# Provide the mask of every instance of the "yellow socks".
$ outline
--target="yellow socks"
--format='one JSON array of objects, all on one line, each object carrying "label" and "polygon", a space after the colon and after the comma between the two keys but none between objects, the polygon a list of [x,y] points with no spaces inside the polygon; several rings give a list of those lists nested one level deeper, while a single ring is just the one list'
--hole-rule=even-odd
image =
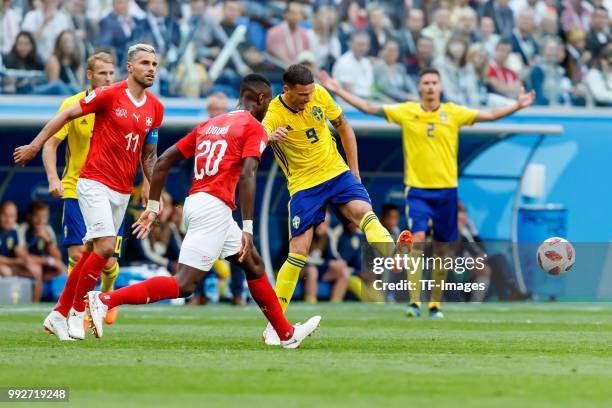
[{"label": "yellow socks", "polygon": [[[411,264],[417,267],[413,270],[408,270],[407,275],[410,285],[413,289],[409,290],[409,304],[416,304],[419,308],[421,304],[421,281],[423,273],[423,265],[420,260],[417,265],[416,261]],[[419,249],[413,249],[410,253],[411,258],[418,259],[422,257],[423,251]]]},{"label": "yellow socks", "polygon": [[293,295],[301,270],[305,266],[307,257],[296,253],[289,253],[278,274],[275,287],[275,291],[281,307],[284,313],[288,306]]},{"label": "yellow socks", "polygon": [[431,295],[429,305],[430,309],[434,307],[441,309],[441,300],[443,292],[442,285],[442,281],[446,280],[447,274],[447,270],[442,267],[436,263],[432,272],[432,279],[434,282],[434,286],[431,291]]},{"label": "yellow socks", "polygon": [[109,292],[113,290],[113,287],[119,272],[119,265],[116,261],[113,266],[109,267],[105,267],[102,272],[101,288],[101,292]]},{"label": "yellow socks", "polygon": [[69,257],[68,261],[67,272],[69,274],[70,274],[77,262],[73,258]]},{"label": "yellow socks", "polygon": [[360,222],[359,227],[361,231],[365,234],[366,239],[373,247],[379,251],[381,255],[388,257],[392,256],[395,250],[395,242],[391,235],[380,222],[375,214],[371,211],[366,213]]}]

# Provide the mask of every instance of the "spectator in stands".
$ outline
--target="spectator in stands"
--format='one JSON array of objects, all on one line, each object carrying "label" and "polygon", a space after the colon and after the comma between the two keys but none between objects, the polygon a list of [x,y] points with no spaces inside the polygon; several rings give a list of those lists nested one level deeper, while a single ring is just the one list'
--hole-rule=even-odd
[{"label": "spectator in stands", "polygon": [[516,20],[519,16],[520,12],[524,10],[530,10],[533,12],[535,23],[539,24],[546,15],[556,15],[556,11],[553,6],[552,9],[555,11],[550,10],[545,0],[511,0],[509,4],[510,7],[513,11]]},{"label": "spectator in stands", "polygon": [[38,46],[37,50],[43,61],[46,62],[54,49],[54,45],[58,35],[62,32],[73,28],[69,17],[62,11],[58,9],[61,0],[42,0],[42,8],[32,10],[25,15],[22,25],[22,30],[32,32]]},{"label": "spectator in stands", "polygon": [[571,88],[571,83],[565,74],[565,69],[560,65],[561,45],[555,38],[548,38],[544,44],[541,57],[531,70],[530,77],[530,81],[531,86],[536,92],[536,99],[535,104],[544,106],[553,105],[569,105],[571,101],[569,91]]},{"label": "spectator in stands", "polygon": [[573,28],[567,32],[567,42],[565,50],[566,54],[563,64],[568,77],[572,83],[573,89],[573,104],[581,106],[585,105],[588,91],[584,84],[584,80],[588,71],[588,65],[591,59],[591,55],[586,49],[586,36],[585,32],[577,28]]},{"label": "spectator in stands", "polygon": [[480,30],[481,40],[487,52],[489,57],[493,56],[495,52],[495,48],[500,39],[499,35],[495,33],[495,25],[494,20],[490,17],[485,16],[480,19]]},{"label": "spectator in stands", "polygon": [[81,66],[81,57],[80,52],[77,46],[75,34],[72,30],[62,31],[57,38],[53,52],[48,61],[45,67],[49,83],[45,88],[44,92],[39,89],[34,91],[35,93],[56,94],[64,94],[68,95],[80,92],[83,83],[84,71]]},{"label": "spectator in stands", "polygon": [[435,49],[434,41],[430,37],[421,36],[417,42],[417,52],[415,62],[407,64],[407,72],[411,77],[415,83],[418,83],[419,72],[423,69],[431,66],[434,57]]},{"label": "spectator in stands", "polygon": [[318,285],[318,281],[332,282],[332,288],[330,302],[342,302],[347,292],[350,271],[346,262],[338,254],[336,249],[332,246],[330,238],[330,215],[327,211],[325,220],[315,228],[309,256],[306,265],[301,272],[304,279],[304,301],[311,303],[316,303],[317,299]]},{"label": "spectator in stands", "polygon": [[502,38],[506,38],[510,36],[514,27],[514,18],[512,10],[509,6],[509,0],[490,0],[482,7],[481,17],[483,16],[490,17],[495,23],[496,31]]},{"label": "spectator in stands", "polygon": [[525,9],[519,12],[516,23],[516,26],[513,30],[508,40],[512,45],[512,52],[517,53],[520,57],[524,67],[531,67],[538,52],[538,46],[534,37],[534,33],[536,29],[536,24],[534,18],[534,12],[530,9]]},{"label": "spectator in stands", "polygon": [[35,277],[37,285],[42,283],[66,272],[67,268],[62,259],[62,255],[57,243],[57,239],[55,233],[49,223],[49,218],[50,212],[48,204],[40,201],[33,201],[30,205],[28,209],[25,223],[20,226],[20,234],[24,237],[29,255],[29,262],[39,265],[42,269],[42,274],[38,283],[38,276]]},{"label": "spectator in stands", "polygon": [[33,35],[30,32],[22,31],[18,35],[12,48],[8,55],[4,55],[2,59],[5,68],[18,70],[31,71],[40,71],[41,75],[38,80],[25,78],[11,77],[5,77],[3,81],[3,92],[8,93],[14,93],[23,94],[31,92],[32,87],[45,80],[45,76],[43,71],[44,66],[37,52],[36,45]]},{"label": "spectator in stands", "polygon": [[20,276],[30,278],[34,280],[33,295],[34,302],[40,301],[42,294],[42,270],[41,265],[31,262],[24,237],[17,224],[18,211],[14,202],[10,201],[5,201],[0,206],[0,277]]},{"label": "spectator in stands", "polygon": [[86,0],[67,0],[65,4],[65,8],[70,18],[75,31],[75,34],[81,53],[85,56],[84,61],[86,57],[94,53],[94,48],[92,42],[97,36],[97,27],[93,20],[87,15],[87,4]]},{"label": "spectator in stands", "polygon": [[514,99],[518,97],[519,92],[521,85],[517,73],[507,67],[506,64],[509,56],[512,50],[512,44],[506,40],[501,40],[496,46],[494,58],[490,60],[489,64],[488,75],[489,86],[491,91],[506,97]]},{"label": "spectator in stands", "polygon": [[11,5],[11,0],[3,0],[2,2],[0,16],[0,28],[2,31],[0,46],[0,53],[5,54],[9,53],[14,44],[19,31],[19,17],[16,11],[10,7]]},{"label": "spectator in stands", "polygon": [[[263,58],[259,52],[250,42],[245,40],[238,47],[238,52],[234,52],[228,66],[240,75],[244,76],[252,72],[251,67],[256,66],[262,63]],[[220,46],[223,47],[238,26],[238,20],[241,16],[243,12],[241,3],[237,0],[228,0],[223,2],[222,13],[222,17],[220,23],[224,35]],[[253,59],[253,52],[257,53],[259,58]]]},{"label": "spectator in stands", "polygon": [[340,7],[338,33],[343,54],[349,49],[350,41],[354,33],[363,30],[367,25],[366,11],[362,8],[359,0],[342,0]]},{"label": "spectator in stands", "polygon": [[447,44],[445,56],[437,60],[434,64],[440,73],[441,81],[443,85],[444,89],[443,93],[446,100],[460,105],[479,106],[479,99],[476,76],[472,68],[468,66],[466,57],[467,51],[467,44],[461,37],[452,37]]},{"label": "spectator in stands", "polygon": [[446,45],[452,34],[452,30],[450,26],[450,13],[448,9],[444,8],[438,8],[434,14],[433,23],[428,26],[422,31],[422,35],[431,38],[435,45],[434,51],[437,58],[443,58],[446,49]]},{"label": "spectator in stands", "polygon": [[580,29],[585,32],[589,32],[592,12],[593,11],[592,7],[586,0],[562,0],[562,10],[560,18],[561,26],[564,32],[567,32],[574,28]]},{"label": "spectator in stands", "polygon": [[450,25],[453,27],[457,27],[462,16],[465,10],[469,10],[474,11],[469,4],[469,0],[452,0],[452,4],[450,8]]},{"label": "spectator in stands", "polygon": [[335,62],[341,55],[341,46],[337,31],[338,19],[335,9],[328,5],[321,5],[313,17],[313,28],[307,31],[310,46],[315,58],[317,66],[327,71],[331,70]]},{"label": "spectator in stands", "polygon": [[478,30],[477,13],[472,9],[468,7],[467,8],[463,8],[461,12],[458,16],[456,27],[453,36],[456,37],[460,37],[469,45],[481,41],[481,36]]},{"label": "spectator in stands", "polygon": [[378,56],[385,43],[391,39],[394,39],[394,35],[389,27],[389,20],[385,14],[384,9],[379,5],[374,3],[368,7],[367,12],[368,26],[366,30],[370,38],[370,47],[368,55],[374,57]]},{"label": "spectator in stands", "polygon": [[489,80],[488,75],[489,59],[489,55],[485,47],[482,43],[477,43],[469,47],[466,57],[468,69],[469,69],[473,72],[476,79],[476,86],[478,97],[478,102],[479,106],[496,106],[508,104],[509,100],[499,95],[489,92],[488,88]]},{"label": "spectator in stands", "polygon": [[374,64],[374,80],[376,89],[385,97],[397,102],[412,101],[418,100],[418,89],[412,78],[408,75],[404,66],[398,63],[400,53],[397,41],[393,40],[388,40],[381,50],[380,57]]},{"label": "spectator in stands", "polygon": [[296,1],[289,1],[284,12],[284,21],[270,29],[267,34],[266,41],[266,52],[278,59],[284,64],[289,65],[296,63],[299,55],[302,51],[311,49],[306,30],[300,26],[304,18],[304,12],[303,5]]},{"label": "spectator in stands", "polygon": [[586,77],[586,84],[590,90],[594,101],[597,106],[612,107],[612,43],[609,43],[600,53],[593,66],[589,71]]},{"label": "spectator in stands", "polygon": [[382,208],[380,221],[385,228],[392,236],[394,240],[397,240],[401,231],[399,227],[400,217],[400,209],[397,205],[390,203],[385,203]]},{"label": "spectator in stands", "polygon": [[101,47],[109,47],[114,50],[118,65],[122,70],[126,59],[127,46],[132,40],[134,30],[136,26],[136,19],[129,14],[129,0],[112,0],[112,7],[113,11],[99,21],[99,34],[95,45]]},{"label": "spectator in stands", "polygon": [[[206,13],[206,3],[202,0],[191,0],[192,13],[188,37],[194,44],[196,51],[196,59],[199,64],[206,68],[210,68],[218,56],[236,27],[236,22],[241,12],[240,4],[236,1],[229,0],[223,4],[221,24],[214,20],[211,16]],[[224,71],[228,76],[220,80],[231,84],[236,72],[246,75],[250,70],[242,58],[239,52],[232,52],[230,59],[230,71]],[[244,48],[238,50],[244,50],[244,55],[252,55],[247,53],[247,43]],[[229,88],[228,92],[234,92]]]},{"label": "spectator in stands", "polygon": [[146,13],[145,18],[137,22],[133,34],[133,40],[136,42],[145,42],[153,45],[163,65],[165,61],[172,62],[176,61],[176,54],[177,50],[180,45],[181,37],[179,26],[169,14],[168,0],[148,0],[146,6]]},{"label": "spectator in stands", "polygon": [[558,16],[554,13],[550,13],[543,17],[540,23],[538,32],[537,32],[535,37],[538,44],[538,49],[542,48],[545,41],[549,38],[553,38],[561,42],[561,38],[559,36],[559,29]]},{"label": "spectator in stands", "polygon": [[594,59],[598,57],[600,51],[608,44],[612,41],[612,38],[609,31],[610,17],[607,9],[603,7],[597,7],[592,15],[591,26],[587,38],[587,48]]},{"label": "spectator in stands", "polygon": [[412,8],[407,15],[405,22],[405,26],[401,28],[397,33],[397,37],[400,47],[401,58],[404,63],[415,63],[416,61],[417,42],[421,36],[421,32],[424,26],[424,15],[423,11],[417,8]]},{"label": "spectator in stands", "polygon": [[510,276],[509,267],[507,260],[503,254],[486,254],[485,247],[473,223],[469,218],[467,214],[467,210],[463,203],[459,200],[457,208],[458,213],[457,216],[459,236],[458,241],[451,245],[454,255],[473,259],[484,258],[484,268],[479,268],[475,267],[462,272],[459,276],[465,273],[469,274],[466,278],[471,282],[484,284],[486,290],[482,291],[474,291],[470,293],[468,301],[476,302],[482,302],[489,291],[491,280],[494,285],[500,300],[525,300],[530,298],[530,295],[520,290],[514,281]]},{"label": "spectator in stands", "polygon": [[348,289],[358,300],[370,302],[384,302],[384,293],[373,288],[373,282],[381,277],[373,272],[369,261],[380,255],[373,248],[368,245],[364,245],[366,242],[365,237],[356,224],[350,223],[346,225],[341,225],[335,228],[334,236],[337,236],[337,250],[339,257],[347,263],[349,275]]},{"label": "spectator in stands", "polygon": [[374,79],[373,68],[371,62],[367,57],[370,45],[370,38],[368,34],[364,32],[356,32],[352,37],[349,50],[340,57],[333,68],[333,75],[341,84],[352,92],[361,97],[367,98],[371,96],[373,88]]},{"label": "spectator in stands", "polygon": [[229,100],[225,94],[221,92],[215,92],[208,97],[207,106],[207,112],[209,118],[213,118],[219,116],[228,112]]}]

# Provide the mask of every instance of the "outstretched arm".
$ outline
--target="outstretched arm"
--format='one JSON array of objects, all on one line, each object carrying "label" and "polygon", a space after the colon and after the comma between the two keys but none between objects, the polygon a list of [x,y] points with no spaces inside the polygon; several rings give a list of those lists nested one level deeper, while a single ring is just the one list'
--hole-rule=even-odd
[{"label": "outstretched arm", "polygon": [[329,76],[325,71],[320,71],[319,77],[321,84],[331,92],[335,93],[351,105],[363,112],[384,118],[386,117],[382,104],[363,99],[343,88],[337,80]]},{"label": "outstretched arm", "polygon": [[13,156],[16,165],[25,166],[40,150],[48,139],[60,130],[66,123],[83,115],[81,105],[77,103],[60,112],[52,119],[48,122],[35,138],[34,140],[27,145],[21,146],[16,148]]},{"label": "outstretched arm", "polygon": [[246,157],[243,162],[243,166],[239,181],[239,192],[240,202],[243,224],[242,245],[239,254],[239,262],[242,262],[253,247],[253,228],[254,206],[256,187],[256,174],[259,163],[258,159],[254,157]]},{"label": "outstretched arm", "polygon": [[348,164],[351,171],[356,178],[360,180],[359,166],[358,161],[358,154],[356,138],[353,128],[346,119],[342,112],[339,117],[330,121],[339,134],[341,139],[342,145],[346,155]]},{"label": "outstretched arm", "polygon": [[164,152],[156,161],[153,169],[151,173],[149,197],[146,210],[141,215],[139,219],[131,226],[134,228],[133,233],[139,239],[143,239],[147,237],[156,218],[160,211],[160,197],[170,169],[177,162],[185,158],[175,144]]},{"label": "outstretched arm", "polygon": [[535,99],[536,95],[535,91],[533,90],[526,94],[524,88],[521,87],[519,98],[515,104],[508,107],[501,108],[497,110],[493,111],[479,111],[476,117],[475,122],[482,122],[495,121],[510,115],[518,111],[526,108],[532,105]]}]

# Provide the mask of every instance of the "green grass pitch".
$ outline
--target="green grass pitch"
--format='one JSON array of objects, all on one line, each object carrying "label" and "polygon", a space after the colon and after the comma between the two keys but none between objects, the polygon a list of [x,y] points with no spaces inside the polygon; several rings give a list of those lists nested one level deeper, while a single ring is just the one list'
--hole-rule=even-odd
[{"label": "green grass pitch", "polygon": [[[83,342],[60,343],[42,331],[41,322],[51,306],[0,307],[0,386],[61,386],[70,388],[70,406],[81,407],[177,406],[186,407],[212,406],[285,407],[297,406],[438,407],[448,406],[521,407],[612,406],[612,304],[523,304],[445,305],[445,320],[407,320],[400,305],[369,305],[356,303],[307,305],[293,303],[287,315],[293,322],[320,313],[323,317],[321,328],[297,350],[264,347],[260,337],[265,323],[257,307],[235,308],[226,305],[196,308],[163,306],[123,307],[116,325],[106,327],[104,337],[98,340],[90,336]],[[0,402],[0,406],[60,407],[67,403],[8,404]]]}]

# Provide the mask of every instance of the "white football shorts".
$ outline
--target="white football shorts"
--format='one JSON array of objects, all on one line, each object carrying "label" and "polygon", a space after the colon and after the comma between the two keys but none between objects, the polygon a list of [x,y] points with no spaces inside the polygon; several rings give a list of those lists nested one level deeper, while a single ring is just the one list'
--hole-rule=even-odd
[{"label": "white football shorts", "polygon": [[77,184],[77,194],[79,206],[86,226],[86,234],[83,240],[83,244],[95,238],[117,236],[120,227],[125,215],[130,199],[130,194],[123,194],[115,191],[100,182],[88,179],[79,178]]},{"label": "white football shorts", "polygon": [[242,232],[232,216],[232,211],[228,205],[216,197],[203,192],[191,194],[185,201],[183,212],[183,221],[188,229],[180,250],[179,263],[204,271],[209,271],[216,260],[221,259],[237,254],[240,250],[242,242]]}]

